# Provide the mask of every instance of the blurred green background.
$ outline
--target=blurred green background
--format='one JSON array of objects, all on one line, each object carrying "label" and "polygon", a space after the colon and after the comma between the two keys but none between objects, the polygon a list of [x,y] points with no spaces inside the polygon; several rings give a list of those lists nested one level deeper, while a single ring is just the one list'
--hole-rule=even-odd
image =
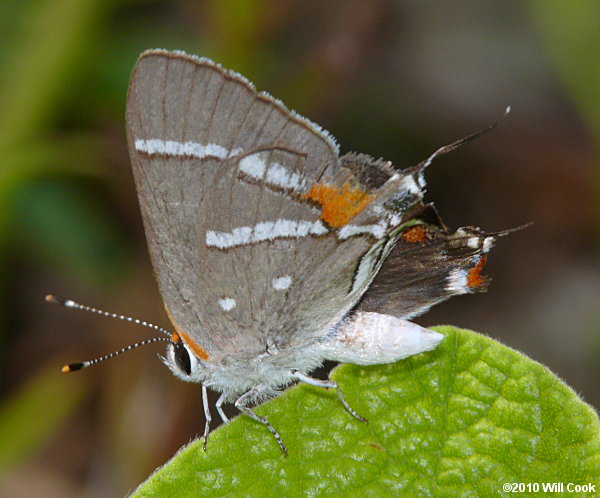
[{"label": "blurred green background", "polygon": [[149,264],[125,143],[124,107],[129,73],[139,53],[148,48],[180,49],[212,58],[239,72],[337,136],[343,151],[356,150],[391,159],[398,168],[413,165],[442,145],[496,121],[509,103],[514,110],[495,132],[437,161],[427,172],[428,192],[448,226],[477,225],[491,232],[533,221],[533,226],[499,241],[486,271],[494,280],[487,294],[455,298],[416,320],[423,325],[447,323],[484,332],[546,364],[594,406],[600,406],[598,379],[600,367],[600,267],[598,263],[600,103],[600,3],[555,1],[431,2],[380,0],[213,0],[209,1],[91,0],[4,0],[0,1],[0,396],[0,496],[118,496],[132,489],[203,428],[199,387],[178,382],[156,358],[162,347],[153,345],[79,374],[61,375],[60,365],[101,355],[151,335],[145,329],[50,305],[42,299],[49,292],[168,326]]}]

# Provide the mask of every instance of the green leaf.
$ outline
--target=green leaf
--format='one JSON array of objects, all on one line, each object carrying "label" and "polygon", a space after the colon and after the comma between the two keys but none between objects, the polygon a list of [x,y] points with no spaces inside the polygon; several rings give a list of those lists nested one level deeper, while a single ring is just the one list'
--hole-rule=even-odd
[{"label": "green leaf", "polygon": [[350,405],[369,420],[368,425],[358,421],[345,412],[334,393],[303,385],[288,390],[283,396],[260,407],[255,411],[266,416],[279,431],[288,447],[289,458],[282,455],[274,439],[263,426],[245,417],[240,417],[211,434],[206,454],[198,441],[193,441],[137,489],[134,496],[293,496],[304,495],[385,496],[389,495],[450,496],[496,496],[510,494],[502,491],[503,483],[525,482],[536,483],[551,482],[600,484],[600,423],[594,410],[579,399],[575,393],[546,368],[517,352],[475,332],[445,326],[435,329],[447,336],[437,349],[393,364],[368,367],[344,365],[336,369],[332,376],[341,386]]}]

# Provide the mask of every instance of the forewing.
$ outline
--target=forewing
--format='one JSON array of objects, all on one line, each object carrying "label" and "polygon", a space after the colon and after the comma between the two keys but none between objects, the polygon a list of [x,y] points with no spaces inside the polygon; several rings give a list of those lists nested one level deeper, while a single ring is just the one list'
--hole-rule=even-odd
[{"label": "forewing", "polygon": [[290,111],[267,94],[257,93],[247,80],[208,61],[177,52],[149,51],[142,55],[133,71],[129,90],[127,112],[129,148],[152,262],[164,302],[177,329],[187,334],[213,359],[220,355],[249,353],[250,357],[268,349],[291,347],[309,341],[341,318],[366,289],[392,243],[388,235],[421,200],[420,172],[394,173],[388,164],[353,154],[339,160],[334,140],[316,125]]}]

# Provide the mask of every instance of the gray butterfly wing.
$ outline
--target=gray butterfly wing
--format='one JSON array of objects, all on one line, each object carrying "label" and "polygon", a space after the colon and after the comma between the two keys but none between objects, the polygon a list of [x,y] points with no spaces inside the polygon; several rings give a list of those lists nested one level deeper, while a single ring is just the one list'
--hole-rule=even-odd
[{"label": "gray butterfly wing", "polygon": [[141,55],[131,77],[127,107],[128,141],[150,254],[163,300],[177,330],[192,338],[202,353],[216,361],[230,355],[253,357],[269,348],[292,348],[311,341],[343,316],[363,293],[391,246],[387,236],[401,222],[402,214],[420,201],[421,191],[416,174],[393,174],[389,165],[354,155],[339,158],[334,140],[317,126],[290,111],[267,94],[257,93],[247,80],[208,61],[177,52],[150,51]]}]

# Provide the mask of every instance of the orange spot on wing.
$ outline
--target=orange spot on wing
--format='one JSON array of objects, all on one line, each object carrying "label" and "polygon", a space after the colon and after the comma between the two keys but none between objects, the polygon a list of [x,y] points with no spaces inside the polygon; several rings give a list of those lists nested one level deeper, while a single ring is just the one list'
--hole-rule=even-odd
[{"label": "orange spot on wing", "polygon": [[355,216],[360,213],[374,198],[359,188],[345,184],[341,187],[322,184],[314,184],[308,192],[303,197],[319,204],[322,208],[320,218],[332,227],[337,228],[344,226]]},{"label": "orange spot on wing", "polygon": [[405,242],[410,243],[416,243],[425,241],[427,238],[427,234],[425,228],[421,225],[415,225],[410,227],[403,231],[401,235],[401,239]]},{"label": "orange spot on wing", "polygon": [[199,345],[195,342],[178,326],[173,317],[169,309],[165,306],[166,311],[168,316],[176,331],[171,335],[171,340],[175,342],[179,342],[183,339],[185,343],[194,353],[197,357],[205,361],[209,359],[208,353]]},{"label": "orange spot on wing", "polygon": [[478,263],[469,271],[467,278],[467,286],[471,288],[476,288],[481,286],[485,284],[485,277],[481,273],[486,261],[486,257],[485,255],[480,258]]}]

